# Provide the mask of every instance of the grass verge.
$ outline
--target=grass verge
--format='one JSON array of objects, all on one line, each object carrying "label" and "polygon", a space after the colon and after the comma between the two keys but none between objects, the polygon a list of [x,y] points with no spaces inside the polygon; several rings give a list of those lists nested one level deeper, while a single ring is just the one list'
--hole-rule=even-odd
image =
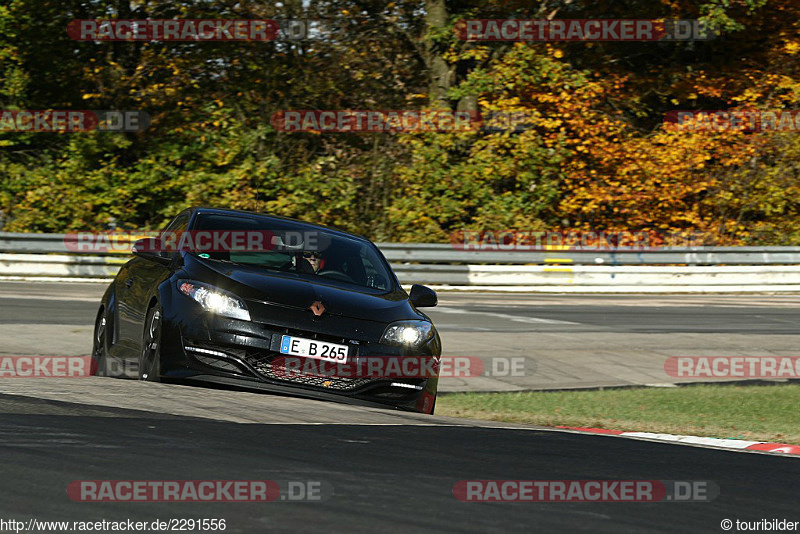
[{"label": "grass verge", "polygon": [[441,395],[437,401],[436,415],[550,426],[569,426],[601,428],[628,431],[642,431],[800,444],[800,384],[750,385],[716,385],[690,385],[673,388],[629,388],[600,390],[503,393],[461,393]]}]

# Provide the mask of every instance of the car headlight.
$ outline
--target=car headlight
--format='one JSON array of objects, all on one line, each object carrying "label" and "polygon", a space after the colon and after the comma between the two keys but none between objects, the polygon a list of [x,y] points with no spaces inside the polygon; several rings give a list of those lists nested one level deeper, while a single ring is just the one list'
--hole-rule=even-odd
[{"label": "car headlight", "polygon": [[390,324],[386,329],[381,339],[381,343],[397,345],[410,346],[418,345],[430,339],[433,335],[434,331],[433,326],[430,322],[424,321],[401,321]]},{"label": "car headlight", "polygon": [[243,300],[228,292],[210,285],[188,280],[178,280],[177,285],[180,291],[197,302],[205,309],[211,312],[222,316],[250,321],[250,314]]}]

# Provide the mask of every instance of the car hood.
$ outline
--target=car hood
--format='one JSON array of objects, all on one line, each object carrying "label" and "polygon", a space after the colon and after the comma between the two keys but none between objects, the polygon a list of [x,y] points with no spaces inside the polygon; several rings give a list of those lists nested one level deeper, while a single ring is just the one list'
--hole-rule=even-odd
[{"label": "car hood", "polygon": [[275,307],[290,308],[298,310],[308,310],[314,302],[320,301],[325,309],[324,313],[357,319],[385,323],[399,320],[422,319],[426,317],[415,310],[408,301],[406,293],[400,289],[384,294],[373,294],[362,291],[320,283],[315,283],[299,275],[266,270],[262,268],[203,259],[194,257],[192,262],[196,268],[187,265],[187,273],[201,281],[213,284],[257,305],[251,307],[251,312],[266,308],[272,308],[271,312],[263,311],[272,315]]}]

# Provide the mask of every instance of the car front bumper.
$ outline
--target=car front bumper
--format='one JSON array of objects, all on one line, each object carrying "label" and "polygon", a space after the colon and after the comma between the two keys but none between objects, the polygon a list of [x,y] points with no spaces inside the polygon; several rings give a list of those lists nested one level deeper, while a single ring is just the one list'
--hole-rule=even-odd
[{"label": "car front bumper", "polygon": [[280,341],[284,334],[343,344],[349,347],[351,363],[356,367],[362,362],[375,358],[434,358],[437,362],[442,351],[438,334],[421,346],[410,349],[385,345],[351,337],[333,334],[329,325],[320,333],[309,328],[315,326],[313,321],[278,324],[230,319],[209,314],[191,302],[176,296],[162,324],[161,376],[166,379],[186,379],[267,390],[316,398],[332,398],[393,407],[424,413],[433,413],[439,377],[423,373],[418,376],[339,376],[335,374],[287,373],[284,358],[302,358],[280,354]]}]

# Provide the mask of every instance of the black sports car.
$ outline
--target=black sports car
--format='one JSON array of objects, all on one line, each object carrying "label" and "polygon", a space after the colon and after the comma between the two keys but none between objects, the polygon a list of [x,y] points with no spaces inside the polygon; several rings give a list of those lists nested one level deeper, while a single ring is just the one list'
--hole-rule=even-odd
[{"label": "black sports car", "polygon": [[[432,414],[435,408],[441,340],[428,316],[417,309],[438,303],[435,291],[417,284],[406,294],[380,250],[367,239],[328,228],[284,218],[234,210],[191,208],[179,214],[158,237],[135,242],[132,259],[124,265],[104,294],[95,323],[93,356],[98,375],[135,376],[142,380],[189,380],[267,389],[279,393],[377,403]],[[393,360],[402,363],[421,360],[433,363],[426,372],[392,373],[376,363]],[[253,237],[266,240],[266,247],[241,247]],[[351,372],[362,364],[369,361],[371,373]],[[324,372],[321,365],[336,366],[340,372]],[[304,364],[300,373],[298,363],[315,363],[310,372]],[[238,233],[247,236],[237,243]]]}]

